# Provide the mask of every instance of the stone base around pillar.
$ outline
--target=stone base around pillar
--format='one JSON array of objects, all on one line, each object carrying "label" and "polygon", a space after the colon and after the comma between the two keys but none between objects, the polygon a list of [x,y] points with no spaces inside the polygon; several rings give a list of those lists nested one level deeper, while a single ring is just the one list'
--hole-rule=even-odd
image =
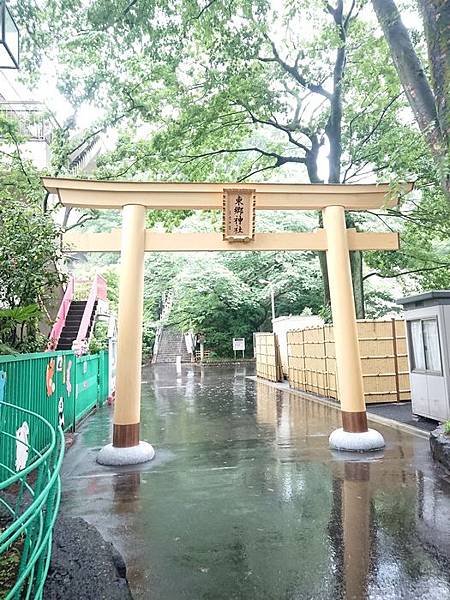
[{"label": "stone base around pillar", "polygon": [[155,450],[148,442],[140,441],[138,445],[127,447],[117,447],[112,444],[109,444],[103,447],[99,452],[96,459],[99,464],[106,466],[119,466],[139,464],[152,460],[155,455]]},{"label": "stone base around pillar", "polygon": [[385,447],[385,442],[383,437],[378,431],[371,429],[365,432],[348,432],[343,430],[343,428],[339,428],[331,433],[329,440],[329,445],[331,449],[335,450],[353,452],[370,452],[379,450]]}]

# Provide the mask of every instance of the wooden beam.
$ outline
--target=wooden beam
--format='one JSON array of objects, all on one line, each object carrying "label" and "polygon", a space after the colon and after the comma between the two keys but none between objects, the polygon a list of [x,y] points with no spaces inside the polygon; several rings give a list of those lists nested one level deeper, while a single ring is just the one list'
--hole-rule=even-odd
[{"label": "wooden beam", "polygon": [[121,229],[116,229],[109,232],[85,232],[72,231],[63,235],[63,245],[64,251],[98,252],[120,252],[121,248]]},{"label": "wooden beam", "polygon": [[354,229],[348,229],[348,242],[350,250],[370,251],[373,250],[398,250],[400,247],[400,240],[399,233],[393,232],[358,232]]},{"label": "wooden beam", "polygon": [[[221,233],[210,232],[202,233],[159,233],[151,231],[146,231],[145,252],[179,252],[212,251],[300,251],[311,250],[315,251],[327,249],[326,233],[322,228],[313,232],[265,233],[256,233],[253,241],[247,242],[232,242],[224,241]],[[72,232],[64,236],[64,247],[66,251],[99,252],[117,252],[121,250],[120,229],[109,232],[95,233],[82,233]],[[350,250],[395,250],[399,248],[399,237],[397,233],[358,232],[349,228],[348,233],[348,239]]]},{"label": "wooden beam", "polygon": [[400,194],[409,192],[413,185],[408,183],[392,188],[387,184],[357,184],[353,185],[317,184],[253,183],[246,184],[224,183],[184,183],[109,181],[70,179],[43,177],[42,182],[48,192],[58,195],[62,205],[77,208],[118,209],[128,204],[139,204],[151,209],[168,209],[172,210],[195,209],[206,210],[213,209],[222,210],[223,190],[237,187],[256,191],[256,210],[318,210],[329,206],[338,205],[350,210],[366,210],[397,206]]}]

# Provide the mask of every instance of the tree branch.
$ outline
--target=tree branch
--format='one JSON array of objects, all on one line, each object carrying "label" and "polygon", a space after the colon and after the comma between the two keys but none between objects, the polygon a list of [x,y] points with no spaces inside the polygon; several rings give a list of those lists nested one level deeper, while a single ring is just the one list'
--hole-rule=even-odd
[{"label": "tree branch", "polygon": [[205,158],[222,154],[230,154],[248,152],[259,152],[262,156],[275,158],[278,166],[280,166],[289,162],[305,164],[305,158],[303,157],[289,156],[285,157],[277,153],[263,150],[257,147],[246,147],[248,148],[227,149],[223,149],[211,151],[195,155],[185,155],[184,157],[180,157],[185,164],[201,158]]},{"label": "tree branch", "polygon": [[272,47],[273,57],[269,58],[262,57],[258,57],[258,60],[265,62],[276,62],[301,85],[312,92],[322,95],[330,100],[332,95],[326,90],[325,90],[321,84],[316,84],[308,82],[301,74],[299,70],[294,66],[288,64],[282,59],[274,43],[267,35],[266,38]]},{"label": "tree branch", "polygon": [[83,226],[85,223],[89,221],[98,219],[98,215],[95,215],[91,213],[92,214],[85,214],[80,217],[74,224],[66,228],[64,232],[66,233],[77,227]]},{"label": "tree branch", "polygon": [[450,267],[450,262],[449,264],[432,267],[424,268],[401,272],[394,275],[386,275],[374,272],[368,274],[363,277],[363,281],[364,281],[371,277],[376,276],[383,278],[396,278],[405,275],[418,273],[423,272],[428,272]]},{"label": "tree branch", "polygon": [[267,120],[256,117],[248,107],[245,107],[250,116],[253,123],[257,123],[270,126],[275,128],[283,132],[287,135],[289,140],[292,144],[305,151],[306,153],[309,152],[309,148],[297,140],[293,137],[291,128],[289,126],[280,124],[273,120]]}]

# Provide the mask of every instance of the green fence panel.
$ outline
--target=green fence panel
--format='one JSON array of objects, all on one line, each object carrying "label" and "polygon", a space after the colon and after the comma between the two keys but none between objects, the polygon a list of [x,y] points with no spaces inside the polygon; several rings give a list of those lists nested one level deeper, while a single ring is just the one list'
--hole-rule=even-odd
[{"label": "green fence panel", "polygon": [[75,416],[76,422],[93,409],[98,404],[99,396],[99,369],[100,357],[98,353],[93,355],[87,355],[76,358],[76,386],[75,409]]},{"label": "green fence panel", "polygon": [[101,351],[99,355],[99,404],[102,405],[105,403],[108,398],[109,392],[109,359],[107,351]]},{"label": "green fence panel", "polygon": [[[60,420],[60,416],[64,415],[64,430],[73,428],[75,415],[74,411],[75,391],[72,381],[72,366],[76,360],[72,351],[51,352],[28,354],[13,356],[0,356],[0,399],[12,405],[20,407],[40,415],[56,428]],[[41,425],[37,420],[37,430],[33,432],[33,442],[36,448],[44,448],[48,442],[48,428]],[[8,430],[12,433],[21,427],[19,413],[16,412],[14,417],[8,425]],[[13,440],[9,440],[6,444],[11,455],[7,464],[11,465],[11,456],[15,453]]]},{"label": "green fence panel", "polygon": [[[0,533],[0,560],[14,545],[19,538],[23,541],[17,579],[6,595],[6,600],[41,599],[51,553],[52,531],[58,509],[61,491],[59,472],[64,451],[63,430],[74,428],[76,422],[98,404],[104,402],[108,395],[108,352],[103,352],[96,355],[76,357],[71,350],[0,357],[0,509],[11,515],[11,522]],[[11,489],[16,500],[11,502]]]},{"label": "green fence panel", "polygon": [[[108,397],[108,354],[105,350],[99,354],[76,357],[72,351],[56,351],[51,352],[28,354],[13,356],[0,356],[0,401],[31,411],[43,417],[55,428],[61,423],[64,431],[73,430],[77,421],[84,416],[98,404],[103,404]],[[48,429],[37,419],[35,430],[29,432],[35,448],[45,448],[48,443]],[[4,462],[9,468],[15,468],[15,440],[6,436],[1,450]],[[22,431],[23,423],[20,419],[20,412],[15,411],[5,426],[8,432],[15,435],[18,430]]]}]

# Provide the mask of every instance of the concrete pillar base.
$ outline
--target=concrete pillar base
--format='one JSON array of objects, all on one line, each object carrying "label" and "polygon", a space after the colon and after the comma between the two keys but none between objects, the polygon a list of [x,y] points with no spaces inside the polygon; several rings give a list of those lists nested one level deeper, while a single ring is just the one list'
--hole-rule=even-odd
[{"label": "concrete pillar base", "polygon": [[385,442],[383,437],[378,431],[371,429],[365,432],[348,432],[343,430],[343,428],[339,428],[331,433],[329,440],[329,445],[331,449],[335,450],[353,452],[370,452],[379,450],[385,447]]},{"label": "concrete pillar base", "polygon": [[152,460],[155,455],[155,450],[148,442],[140,441],[138,445],[129,447],[116,447],[111,444],[104,446],[99,452],[96,459],[99,464],[106,466],[118,466],[138,464]]}]

